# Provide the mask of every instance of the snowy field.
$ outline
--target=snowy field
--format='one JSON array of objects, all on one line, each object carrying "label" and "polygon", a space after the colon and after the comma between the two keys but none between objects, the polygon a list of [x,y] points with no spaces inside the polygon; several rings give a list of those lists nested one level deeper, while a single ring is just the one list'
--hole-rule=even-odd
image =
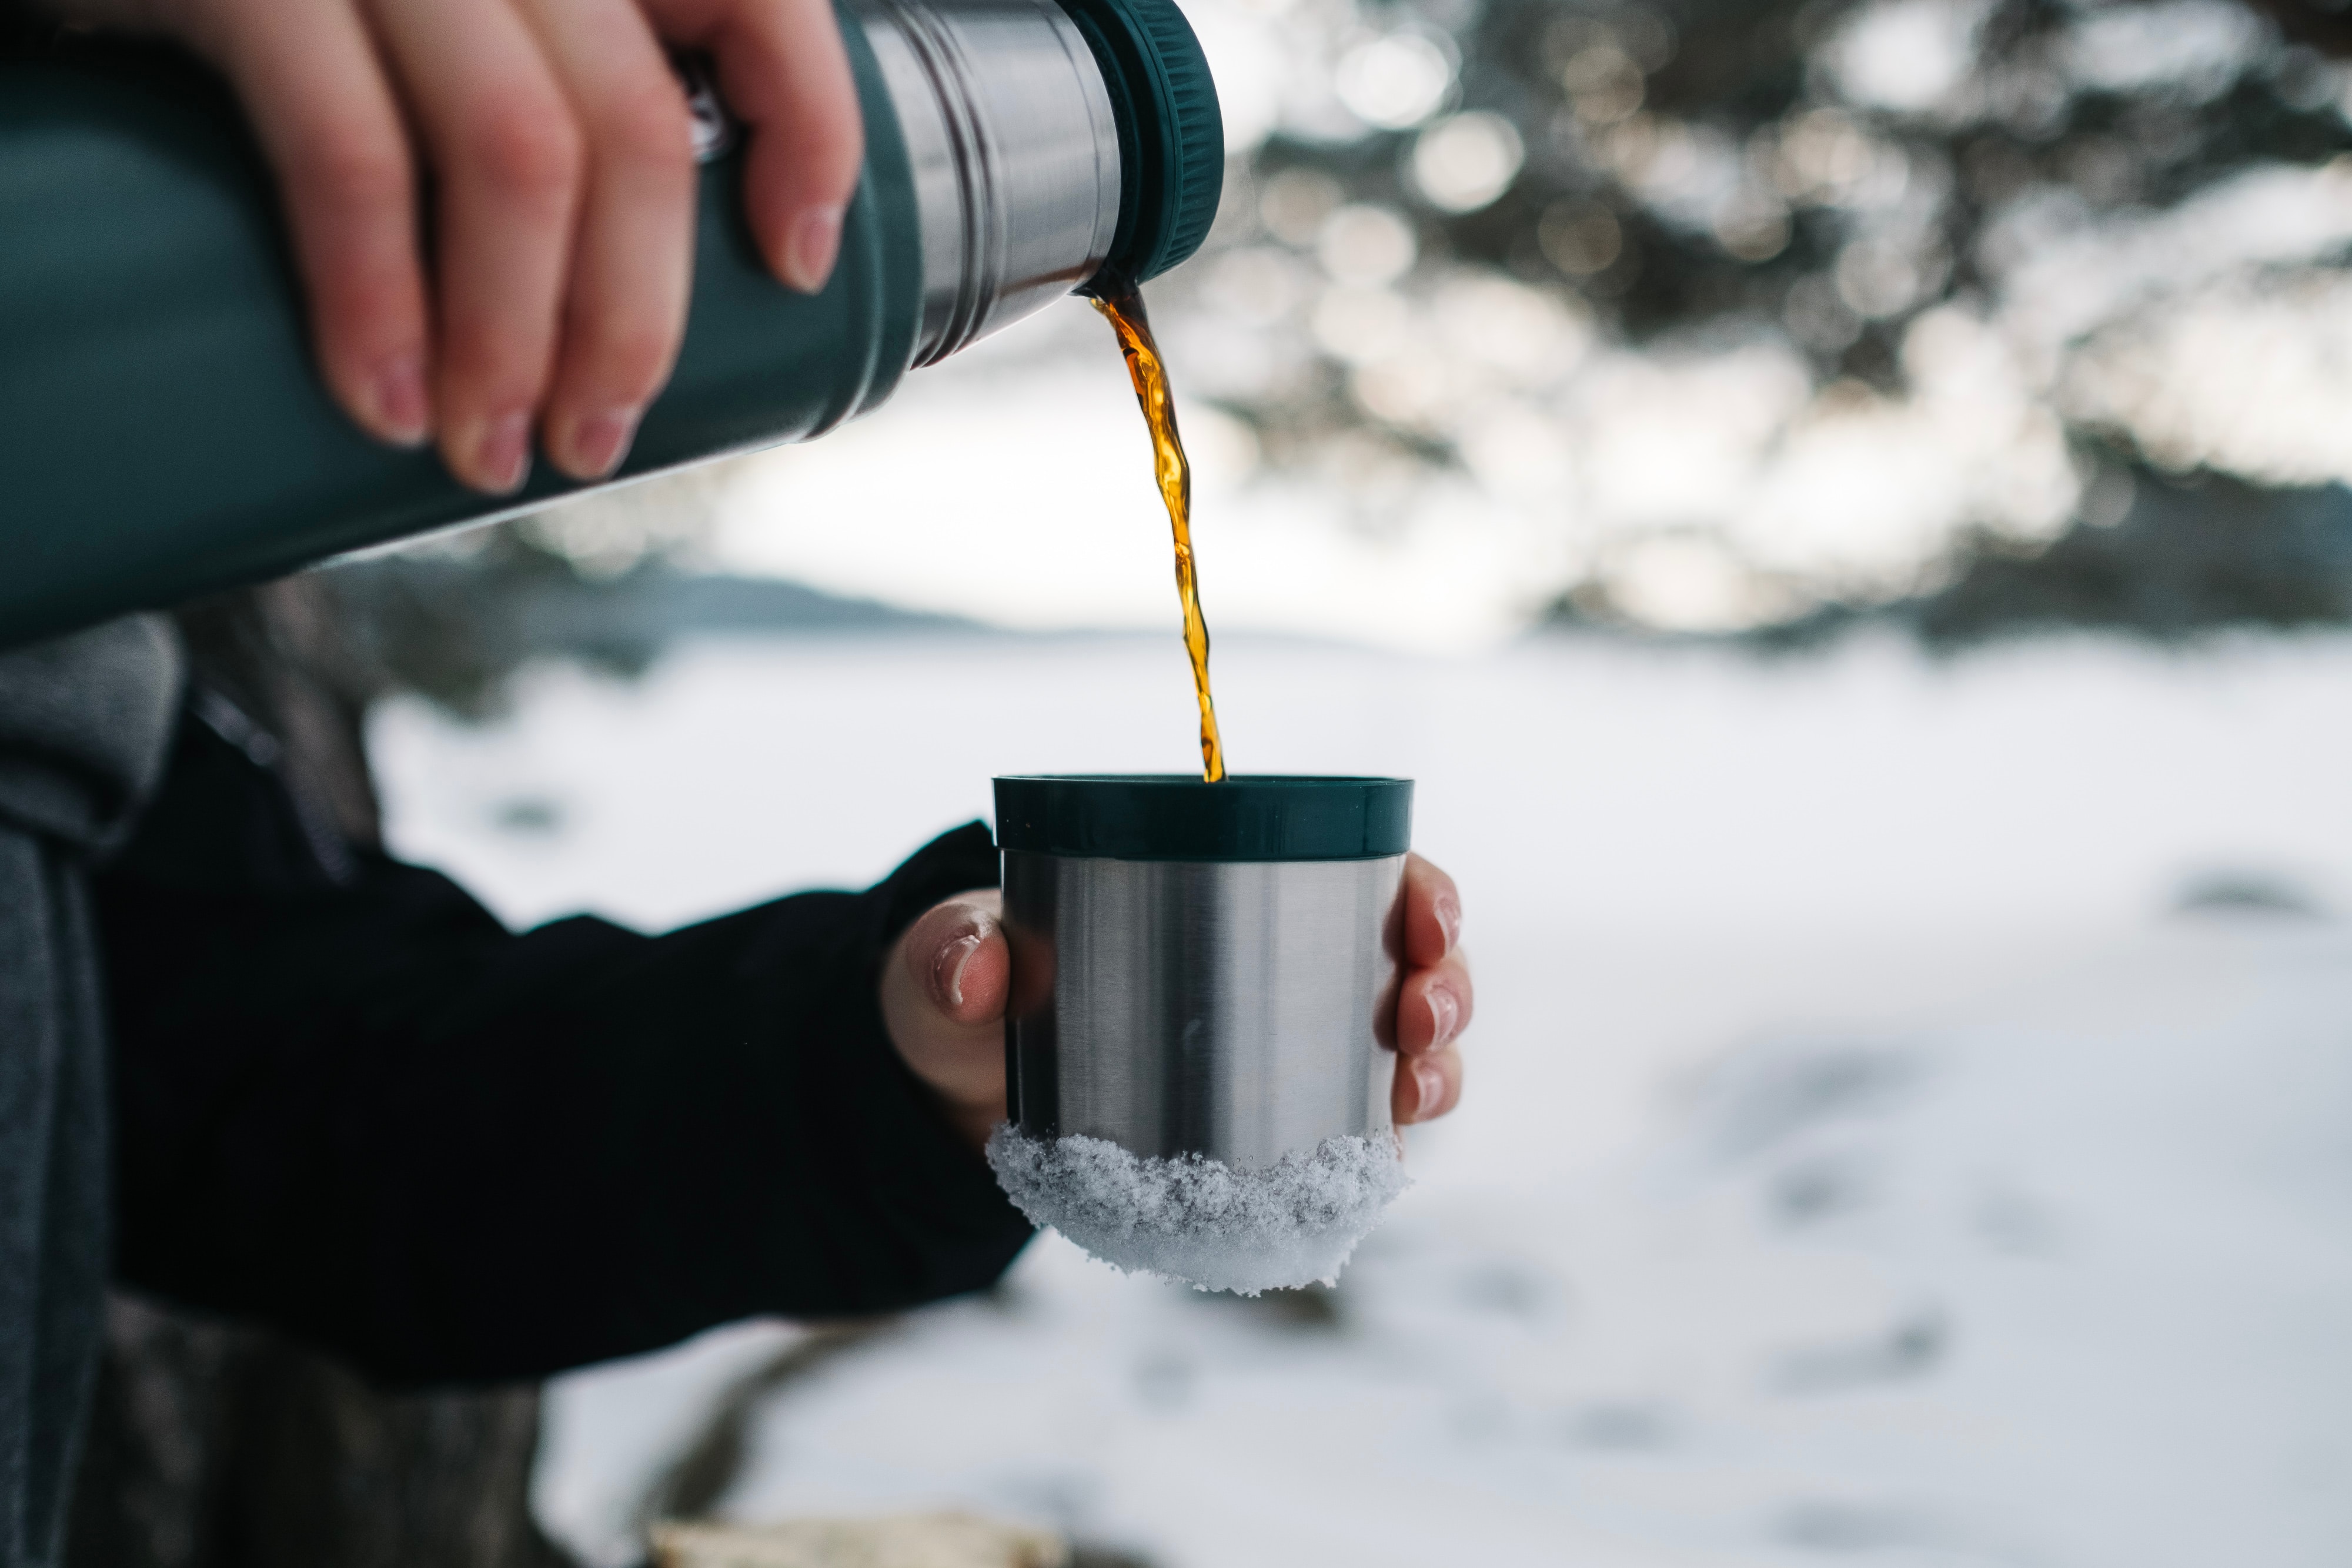
[{"label": "snowy field", "polygon": [[[596,1563],[632,1562],[635,1514],[733,1389],[745,1444],[719,1511],[744,1518],[961,1505],[1045,1522],[1161,1568],[1843,1563],[2084,1568],[2335,1568],[2352,1546],[2352,936],[2326,913],[2352,906],[2352,641],[2254,642],[2189,658],[2068,640],[1931,664],[1890,643],[1790,662],[1556,640],[1460,660],[1229,636],[1218,645],[1220,709],[1241,770],[1399,772],[1420,779],[1415,841],[1462,880],[1480,994],[1465,1108],[1411,1139],[1412,1189],[1328,1297],[1255,1305],[1118,1276],[1049,1237],[1030,1248],[1002,1293],[919,1312],[760,1395],[740,1390],[802,1340],[786,1325],[749,1325],[554,1385],[536,1497],[549,1526]],[[588,908],[657,928],[803,886],[870,882],[933,831],[985,812],[993,772],[1182,769],[1192,757],[1185,672],[1172,639],[982,636],[698,643],[625,685],[554,667],[527,680],[510,719],[477,730],[394,705],[373,732],[397,848],[457,873],[511,922]]]}]

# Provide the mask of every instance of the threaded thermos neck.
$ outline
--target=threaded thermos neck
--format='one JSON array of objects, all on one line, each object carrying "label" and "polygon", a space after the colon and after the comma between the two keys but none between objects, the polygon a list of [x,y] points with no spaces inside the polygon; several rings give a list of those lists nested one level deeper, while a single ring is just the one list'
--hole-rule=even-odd
[{"label": "threaded thermos neck", "polygon": [[1214,214],[1223,169],[1223,129],[1213,83],[1195,36],[1170,0],[857,0],[856,15],[882,70],[913,169],[923,246],[923,312],[913,363],[929,365],[1109,271],[1136,283],[1163,272],[1197,250]]}]

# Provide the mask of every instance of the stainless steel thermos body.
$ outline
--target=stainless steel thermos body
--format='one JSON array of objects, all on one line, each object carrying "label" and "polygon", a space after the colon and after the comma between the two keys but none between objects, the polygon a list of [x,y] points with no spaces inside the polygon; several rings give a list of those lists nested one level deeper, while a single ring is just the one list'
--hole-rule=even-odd
[{"label": "stainless steel thermos body", "polygon": [[1009,1115],[1030,1136],[1090,1135],[1151,1157],[1202,1154],[1240,1169],[1261,1168],[1336,1135],[1378,1135],[1390,1126],[1392,1030],[1402,938],[1401,891],[1412,786],[1402,779],[1238,778],[1216,784],[1172,778],[999,779],[998,828],[1013,981],[1006,1027]]},{"label": "stainless steel thermos body", "polygon": [[[484,497],[451,480],[434,455],[377,446],[341,416],[315,371],[271,179],[234,101],[215,79],[175,54],[114,47],[0,62],[0,647],[301,567],[352,549],[534,507],[579,488],[541,465],[520,496]],[[704,166],[690,320],[672,381],[646,413],[621,481],[731,451],[816,436],[883,402],[909,368],[936,361],[1112,269],[1140,280],[1190,256],[1213,218],[1223,166],[1222,131],[1205,62],[1172,0],[858,0],[843,27],[866,121],[866,159],[834,275],[820,296],[797,296],[772,278],[740,216],[739,146]]]}]

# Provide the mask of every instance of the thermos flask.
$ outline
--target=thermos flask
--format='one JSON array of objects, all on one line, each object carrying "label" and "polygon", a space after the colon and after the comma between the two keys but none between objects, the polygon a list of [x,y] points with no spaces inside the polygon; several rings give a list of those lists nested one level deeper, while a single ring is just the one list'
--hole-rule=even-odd
[{"label": "thermos flask", "polygon": [[[480,497],[446,476],[435,455],[376,445],[340,413],[311,363],[300,297],[266,167],[226,89],[176,56],[121,49],[0,65],[0,648],[289,570],[362,547],[531,508],[580,487],[542,465],[518,497]],[[817,436],[887,399],[907,370],[939,360],[1109,271],[1140,283],[1196,251],[1215,213],[1224,158],[1219,110],[1203,56],[1173,0],[861,0],[841,18],[866,122],[866,159],[832,278],[820,296],[794,295],[768,274],[740,212],[740,152],[722,149],[703,169],[691,314],[672,382],[650,408],[618,482],[725,453]]]}]

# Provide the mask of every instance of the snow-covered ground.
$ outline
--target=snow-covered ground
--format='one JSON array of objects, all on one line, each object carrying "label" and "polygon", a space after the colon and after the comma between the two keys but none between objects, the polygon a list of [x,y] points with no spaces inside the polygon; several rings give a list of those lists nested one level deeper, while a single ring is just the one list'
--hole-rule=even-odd
[{"label": "snow-covered ground", "polygon": [[[920,1312],[753,1404],[744,1468],[722,1506],[741,1517],[961,1504],[1050,1522],[1170,1567],[1812,1563],[2303,1568],[2352,1557],[2352,935],[2325,917],[2167,910],[2197,885],[2352,909],[2352,641],[2253,642],[2188,658],[2084,640],[2029,644],[1937,665],[1887,643],[1790,662],[1561,640],[1455,660],[1228,637],[1216,667],[1230,752],[1244,770],[1386,771],[1420,779],[1416,842],[1463,881],[1481,994],[1465,1108],[1412,1140],[1412,1189],[1317,1314],[1120,1278],[1051,1238],[1032,1246],[1002,1294]],[[454,870],[511,921],[588,907],[658,927],[804,885],[869,881],[931,831],[984,812],[995,771],[1181,769],[1191,750],[1183,662],[1168,639],[971,636],[688,645],[632,685],[552,668],[528,680],[510,720],[477,731],[396,705],[373,734],[399,849]],[[786,1326],[752,1325],[555,1385],[537,1495],[551,1526],[603,1563],[628,1560],[630,1511],[733,1383],[797,1342]]]}]

